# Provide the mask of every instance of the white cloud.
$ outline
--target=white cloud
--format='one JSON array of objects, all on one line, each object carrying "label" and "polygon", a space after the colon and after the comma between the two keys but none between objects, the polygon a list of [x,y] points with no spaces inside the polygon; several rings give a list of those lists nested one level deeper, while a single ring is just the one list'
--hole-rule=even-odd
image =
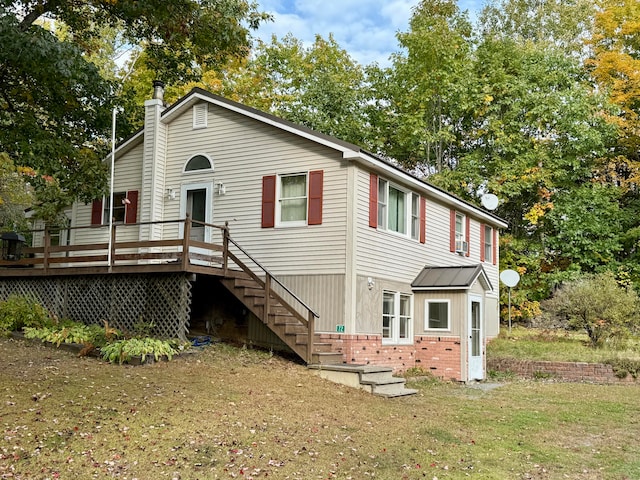
[{"label": "white cloud", "polygon": [[[275,20],[264,25],[253,35],[268,42],[274,33],[279,39],[290,33],[307,46],[312,44],[317,33],[326,38],[332,33],[337,43],[351,55],[360,64],[365,65],[375,62],[387,67],[390,63],[389,56],[399,49],[396,34],[407,30],[413,7],[418,4],[417,0],[258,0],[259,8],[272,14]],[[460,9],[475,9],[482,0],[460,0]]]}]

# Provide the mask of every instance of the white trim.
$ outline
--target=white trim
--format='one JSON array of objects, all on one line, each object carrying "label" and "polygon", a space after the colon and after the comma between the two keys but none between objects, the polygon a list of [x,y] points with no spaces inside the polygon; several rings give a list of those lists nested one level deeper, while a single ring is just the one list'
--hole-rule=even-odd
[{"label": "white trim", "polygon": [[[203,172],[214,172],[214,162],[208,154],[202,153],[197,153],[192,155],[184,162],[182,170],[182,175],[191,175]],[[206,158],[209,162],[210,165],[209,168],[195,170],[187,171],[186,168],[188,164],[191,160],[197,156],[201,156]]]},{"label": "white trim", "polygon": [[[482,296],[477,294],[468,294],[467,315],[467,380],[480,380],[484,379],[484,362],[483,364],[485,346],[484,345],[484,335],[485,337],[484,326],[485,319],[484,310],[484,300]],[[473,366],[471,360],[472,354],[472,306],[474,302],[479,304],[479,355],[475,356],[477,364]],[[479,370],[471,371],[474,366]]]},{"label": "white trim", "polygon": [[[309,207],[309,171],[304,172],[300,172],[277,174],[276,177],[276,189],[275,222],[275,227],[279,228],[300,227],[308,225]],[[289,221],[282,221],[281,216],[281,181],[282,177],[299,176],[305,175],[305,196],[306,200],[305,209],[305,220]]]},{"label": "white trim", "polygon": [[[181,185],[180,196],[180,212],[179,214],[182,219],[186,218],[187,192],[191,190],[195,190],[206,189],[205,219],[205,223],[211,224],[213,215],[212,200],[213,202],[213,181],[208,182],[190,183],[185,183]],[[205,235],[204,242],[211,242],[211,227],[205,227]],[[184,233],[184,223],[180,223],[179,232],[180,237],[182,237]]]},{"label": "white trim", "polygon": [[355,145],[338,143],[338,141],[332,141],[330,137],[321,136],[312,131],[307,131],[283,122],[279,119],[268,116],[262,112],[253,111],[243,105],[223,101],[219,99],[198,93],[193,93],[183,100],[183,104],[175,106],[162,117],[161,121],[168,123],[175,117],[195,103],[204,101],[275,127],[341,152],[344,159],[353,160],[371,167],[375,170],[383,172],[391,178],[399,179],[402,183],[406,183],[419,192],[424,192],[455,208],[470,213],[475,217],[481,219],[490,224],[500,228],[508,228],[507,223],[449,194],[419,180],[411,175],[396,168],[368,154]]},{"label": "white trim", "polygon": [[202,129],[208,126],[208,103],[198,103],[193,105],[192,110],[192,129]]},{"label": "white trim", "polygon": [[[383,313],[384,311],[384,295],[389,294],[393,295],[393,303],[394,311],[392,315],[391,333],[391,337],[385,339],[383,331],[381,333],[381,345],[406,345],[413,344],[414,340],[414,295],[404,292],[388,290],[383,290]],[[407,326],[408,330],[406,338],[400,338],[400,303],[401,297],[408,297],[409,301],[409,309],[410,311]]]},{"label": "white trim", "polygon": [[[451,299],[425,299],[424,318],[424,331],[429,333],[440,332],[451,332],[452,330],[451,320],[452,316],[451,307]],[[429,328],[429,303],[447,303],[447,328]]]}]

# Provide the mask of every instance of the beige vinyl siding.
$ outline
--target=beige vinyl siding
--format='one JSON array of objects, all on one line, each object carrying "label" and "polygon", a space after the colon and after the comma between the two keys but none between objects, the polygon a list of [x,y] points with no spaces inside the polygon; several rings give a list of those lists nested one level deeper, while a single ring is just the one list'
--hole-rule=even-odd
[{"label": "beige vinyl siding", "polygon": [[499,309],[499,299],[496,297],[485,296],[484,301],[484,328],[485,326],[484,335],[487,338],[494,338],[498,336],[500,328]]},{"label": "beige vinyl siding", "polygon": [[[180,189],[184,184],[204,182],[222,182],[226,188],[225,195],[212,195],[213,224],[223,225],[225,221],[229,222],[231,235],[247,251],[276,275],[321,275],[344,274],[346,258],[346,232],[347,176],[346,164],[339,153],[307,140],[210,104],[207,128],[193,130],[191,109],[172,121],[168,133],[167,164],[165,186]],[[313,170],[324,170],[323,207],[323,220],[320,226],[261,228],[262,177],[266,175],[300,173]],[[213,161],[214,171],[194,174],[184,174],[183,169],[186,161],[195,154],[205,154]],[[178,218],[180,201],[166,201],[166,218]]]},{"label": "beige vinyl siding", "polygon": [[[470,232],[470,257],[463,256],[450,252],[450,207],[440,203],[429,197],[426,198],[426,243],[422,244],[415,240],[382,230],[369,227],[369,184],[370,172],[359,168],[357,179],[357,238],[356,261],[358,274],[384,278],[411,283],[425,265],[436,266],[469,265],[480,263],[479,236],[479,222],[471,217]],[[494,289],[498,289],[498,266],[485,262],[483,265]]]},{"label": "beige vinyl siding", "polygon": [[[439,336],[454,336],[459,337],[466,328],[468,309],[468,297],[466,291],[434,291],[432,292],[421,292],[414,295],[415,334]],[[444,300],[442,299],[450,300],[450,322],[451,330],[425,330],[426,308],[425,304],[427,300]]]},{"label": "beige vinyl siding", "polygon": [[336,332],[336,325],[344,324],[345,289],[344,284],[345,280],[344,275],[300,275],[298,276],[286,276],[278,277],[280,281],[292,291],[319,315],[319,319],[316,322],[316,331],[323,332]]},{"label": "beige vinyl siding", "polygon": [[[142,181],[141,161],[143,148],[142,142],[121,157],[117,157],[115,165],[114,188],[116,192],[139,190],[138,219],[140,219],[141,202],[140,204]],[[98,228],[71,230],[71,244],[82,244],[108,242],[108,226]],[[91,226],[91,216],[92,204],[76,203],[73,210],[72,226]],[[122,226],[117,237],[117,241],[138,241],[138,227]]]}]

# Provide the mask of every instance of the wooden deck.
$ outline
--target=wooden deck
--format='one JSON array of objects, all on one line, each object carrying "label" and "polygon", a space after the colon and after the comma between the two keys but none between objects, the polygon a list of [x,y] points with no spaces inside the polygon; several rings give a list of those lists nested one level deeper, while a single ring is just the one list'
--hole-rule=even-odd
[{"label": "wooden deck", "polygon": [[[108,238],[107,242],[52,245],[53,234],[49,229],[20,232],[36,246],[23,246],[21,258],[9,259],[0,259],[0,280],[22,277],[82,276],[120,274],[144,274],[182,272],[220,277],[224,285],[297,353],[308,363],[321,363],[316,359],[327,351],[316,342],[315,321],[318,315],[301,299],[231,238],[227,223],[223,226],[196,222],[187,217],[181,220],[106,226],[78,227],[69,228],[66,233],[75,232],[74,238]],[[162,227],[166,232],[176,232],[158,240],[130,241],[131,236],[137,237],[140,228]],[[209,238],[221,238],[219,243],[198,241],[191,238],[193,227],[209,229]],[[94,235],[76,235],[83,229],[95,229]]]},{"label": "wooden deck", "polygon": [[[110,242],[61,245],[52,245],[52,235],[50,229],[36,230],[24,232],[25,237],[33,240],[37,239],[40,246],[24,246],[20,259],[0,259],[0,277],[46,276],[69,275],[86,275],[122,273],[183,272],[200,273],[225,277],[234,275],[234,270],[228,268],[229,254],[229,230],[227,225],[200,224],[188,218],[176,221],[152,222],[123,225],[113,225],[109,235],[107,226],[87,227],[74,227],[67,229],[67,235],[74,231],[90,229],[95,231],[96,236],[110,237]],[[183,235],[179,238],[167,238],[149,241],[119,241],[118,234],[124,235],[134,227],[182,225]],[[195,224],[219,232],[221,241],[217,243],[203,242],[190,239],[191,228]],[[243,270],[237,264],[235,272]]]}]

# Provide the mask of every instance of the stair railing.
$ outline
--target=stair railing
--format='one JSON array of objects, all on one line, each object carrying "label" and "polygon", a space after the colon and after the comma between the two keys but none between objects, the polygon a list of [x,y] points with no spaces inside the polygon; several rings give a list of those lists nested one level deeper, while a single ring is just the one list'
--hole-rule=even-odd
[{"label": "stair railing", "polygon": [[[302,323],[307,325],[308,334],[307,341],[307,363],[312,363],[313,341],[315,333],[315,319],[320,316],[290,289],[254,258],[235,241],[230,235],[227,221],[223,230],[223,241],[224,245],[223,254],[223,268],[226,274],[228,267],[228,262],[229,258],[238,266],[249,275],[265,289],[265,309],[264,307],[265,322],[268,321],[270,309],[271,297],[275,299],[301,321]],[[228,249],[231,243],[244,255],[264,273],[265,277],[264,281],[234,254]],[[297,309],[293,307],[272,288],[274,282],[292,298],[293,298],[306,314],[304,317]]]}]

